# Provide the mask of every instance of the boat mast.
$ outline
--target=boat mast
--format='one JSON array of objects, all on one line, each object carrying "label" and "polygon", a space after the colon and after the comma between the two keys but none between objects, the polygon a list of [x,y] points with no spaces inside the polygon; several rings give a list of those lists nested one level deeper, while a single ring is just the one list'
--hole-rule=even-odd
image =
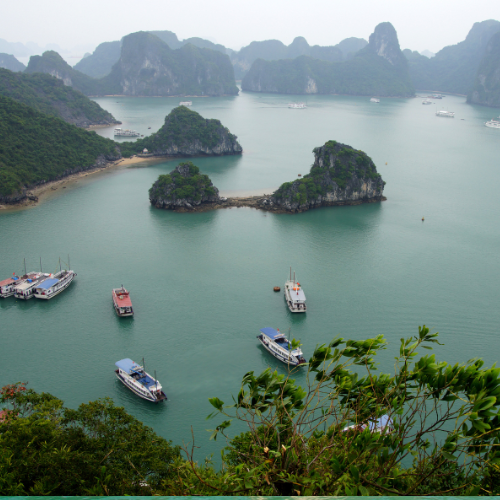
[{"label": "boat mast", "polygon": [[40,266],[41,272],[43,272],[42,268],[41,255],[40,257]]},{"label": "boat mast", "polygon": [[68,262],[69,270],[71,270],[70,260],[69,253],[68,255]]},{"label": "boat mast", "polygon": [[24,265],[25,271],[25,275],[27,275],[26,266],[26,262],[24,257]]},{"label": "boat mast", "polygon": [[295,271],[294,273],[293,282],[295,286]]},{"label": "boat mast", "polygon": [[292,278],[292,276],[291,265],[290,267],[290,282]]},{"label": "boat mast", "polygon": [[144,357],[142,359],[142,364],[144,373],[146,372],[145,368],[145,364]]},{"label": "boat mast", "polygon": [[62,271],[61,266],[61,261],[59,256],[59,261],[60,271]]}]

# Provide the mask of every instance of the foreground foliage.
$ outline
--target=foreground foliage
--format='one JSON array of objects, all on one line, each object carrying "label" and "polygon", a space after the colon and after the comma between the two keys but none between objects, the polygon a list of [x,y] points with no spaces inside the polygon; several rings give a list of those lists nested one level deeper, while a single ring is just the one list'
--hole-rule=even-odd
[{"label": "foreground foliage", "polygon": [[157,435],[150,429],[107,399],[83,404],[76,410],[65,408],[62,401],[47,393],[38,394],[31,390],[26,390],[24,383],[2,388],[0,402],[9,407],[0,414],[0,495],[123,495],[127,494],[148,495],[169,475],[171,462],[179,456],[179,449]]},{"label": "foreground foliage", "polygon": [[[179,450],[107,400],[81,405],[76,411],[64,408],[61,401],[48,394],[38,394],[20,385],[3,387],[0,402],[7,409],[0,412],[0,495],[98,495],[149,494],[168,495],[494,495],[500,494],[500,368],[483,368],[483,361],[476,359],[453,365],[437,360],[434,354],[419,356],[417,352],[439,342],[424,325],[415,337],[402,339],[393,374],[377,373],[375,355],[388,346],[383,336],[358,341],[335,338],[330,344],[318,346],[308,363],[307,386],[303,389],[290,376],[268,369],[259,375],[249,372],[243,377],[241,389],[229,406],[216,397],[209,399],[215,410],[208,418],[220,415],[223,419],[212,432],[212,439],[226,437],[227,445],[222,454],[222,468],[216,468],[209,458],[199,464],[194,457],[195,441],[183,449],[186,458],[181,457]],[[227,435],[234,419],[246,425],[248,430],[232,438]],[[390,426],[373,426],[381,417],[389,419]]]}]

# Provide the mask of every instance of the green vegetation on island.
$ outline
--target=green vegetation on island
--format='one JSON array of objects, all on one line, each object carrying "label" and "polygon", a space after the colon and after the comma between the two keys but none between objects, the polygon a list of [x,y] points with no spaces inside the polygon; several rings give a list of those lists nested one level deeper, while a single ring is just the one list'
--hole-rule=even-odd
[{"label": "green vegetation on island", "polygon": [[81,93],[66,85],[59,79],[47,74],[39,73],[28,74],[24,73],[17,73],[4,69],[0,69],[0,95],[11,98],[19,102],[27,105],[45,114],[58,117],[69,123],[85,128],[91,125],[107,125],[119,123],[111,114],[103,109],[96,103]]},{"label": "green vegetation on island", "polygon": [[105,42],[100,44],[91,55],[85,57],[72,68],[82,73],[93,78],[101,78],[109,74],[113,65],[120,59],[121,45],[121,41],[115,41],[111,42]]},{"label": "green vegetation on island", "polygon": [[385,183],[382,179],[370,157],[363,152],[332,140],[327,142],[323,146],[313,149],[315,159],[310,171],[300,179],[282,184],[272,195],[271,200],[274,206],[294,211],[306,210],[315,206],[342,204],[381,199]]},{"label": "green vegetation on island", "polygon": [[173,171],[168,174],[159,176],[149,191],[150,203],[159,208],[172,208],[185,207],[190,208],[194,205],[198,205],[204,203],[217,201],[219,198],[218,190],[207,175],[201,174],[199,168],[191,162],[187,161],[179,164]]},{"label": "green vegetation on island", "polygon": [[[186,443],[179,449],[107,399],[81,405],[77,410],[68,409],[54,396],[29,390],[22,384],[6,385],[0,393],[0,493],[5,496],[26,495],[127,495],[312,496],[391,496],[500,495],[500,449],[500,368],[488,368],[478,359],[452,364],[438,360],[435,354],[423,354],[421,349],[431,349],[438,344],[438,336],[423,325],[415,336],[401,339],[395,360],[393,373],[382,373],[377,370],[376,355],[389,347],[383,335],[361,340],[347,340],[336,336],[330,343],[317,346],[305,367],[300,386],[292,373],[287,375],[268,369],[259,374],[250,371],[243,376],[239,391],[228,405],[217,397],[208,399],[215,411],[207,418],[217,418],[211,438],[228,440],[221,454],[222,466],[217,468],[210,459],[192,455],[197,443],[191,442],[192,436],[185,436]],[[235,423],[238,430],[229,435]]]},{"label": "green vegetation on island", "polygon": [[24,188],[49,181],[76,172],[90,168],[100,161],[105,164],[106,160],[116,159],[121,155],[115,142],[69,124],[59,118],[49,116],[7,97],[0,96],[0,201],[13,201],[23,197]]},{"label": "green vegetation on island", "polygon": [[395,96],[408,97],[414,95],[414,88],[408,70],[408,64],[399,47],[396,31],[390,23],[381,23],[375,28],[368,45],[356,53],[352,59],[342,62],[334,62],[324,61],[303,55],[297,58],[272,61],[256,60],[242,81],[242,90],[294,94],[336,94]]},{"label": "green vegetation on island", "polygon": [[120,147],[124,155],[140,153],[146,148],[152,155],[165,156],[192,156],[201,154],[212,155],[241,154],[242,149],[238,142],[237,137],[233,134],[216,119],[205,119],[198,113],[185,106],[177,106],[166,116],[164,125],[155,133],[148,137],[132,142],[122,143]]}]

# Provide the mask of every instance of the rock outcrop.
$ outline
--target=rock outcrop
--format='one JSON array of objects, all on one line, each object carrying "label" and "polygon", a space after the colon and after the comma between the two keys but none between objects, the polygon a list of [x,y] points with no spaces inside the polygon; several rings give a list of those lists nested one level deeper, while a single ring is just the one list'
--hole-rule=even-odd
[{"label": "rock outcrop", "polygon": [[26,66],[19,61],[11,54],[0,53],[0,68],[8,69],[8,70],[16,72],[21,72],[25,70]]},{"label": "rock outcrop", "polygon": [[379,201],[383,200],[384,183],[373,162],[364,152],[356,150],[349,146],[329,140],[325,145],[314,149],[315,160],[310,172],[301,179],[285,183],[270,197],[262,200],[261,207],[270,210],[294,212],[299,212],[322,206],[348,205]]},{"label": "rock outcrop", "polygon": [[497,32],[490,40],[485,50],[485,54],[479,66],[474,86],[467,99],[468,102],[492,107],[500,107],[500,32]]},{"label": "rock outcrop", "polygon": [[155,133],[148,137],[132,143],[122,143],[124,154],[141,152],[146,148],[152,156],[193,156],[206,155],[213,156],[242,154],[242,148],[233,134],[216,119],[206,119],[196,112],[184,106],[177,106],[166,116],[164,125]]},{"label": "rock outcrop", "polygon": [[214,186],[208,176],[200,173],[199,168],[191,162],[185,162],[178,165],[173,171],[166,175],[160,175],[149,191],[149,195],[150,203],[158,208],[169,209],[193,209],[204,204],[213,204],[220,201],[219,193],[218,189]]},{"label": "rock outcrop", "polygon": [[400,48],[395,29],[390,23],[380,23],[370,37],[370,43],[356,53],[352,59],[342,62],[331,62],[303,55],[296,58],[273,61],[256,60],[242,81],[242,89],[247,91],[292,94],[340,94],[409,97],[414,95],[414,88],[409,74],[407,61]]},{"label": "rock outcrop", "polygon": [[238,95],[238,89],[235,84],[233,68],[228,56],[216,50],[199,48],[192,44],[187,44],[176,50],[172,50],[166,43],[156,36],[147,32],[139,32],[123,37],[120,60],[114,65],[110,74],[102,80],[107,88],[121,94],[135,96],[203,95],[213,96],[228,95]]}]

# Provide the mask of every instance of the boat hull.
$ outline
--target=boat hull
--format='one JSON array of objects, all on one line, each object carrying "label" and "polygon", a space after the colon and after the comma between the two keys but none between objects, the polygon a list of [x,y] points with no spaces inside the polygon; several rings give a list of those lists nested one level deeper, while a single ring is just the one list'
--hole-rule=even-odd
[{"label": "boat hull", "polygon": [[38,299],[48,300],[56,296],[67,288],[72,282],[76,276],[76,273],[71,273],[68,277],[63,278],[62,282],[59,283],[54,286],[54,289],[48,289],[44,294],[38,293],[34,293],[33,296]]},{"label": "boat hull", "polygon": [[285,285],[285,291],[284,296],[288,309],[293,313],[305,313],[307,309],[307,308],[306,304],[301,304],[302,307],[295,307],[286,287]]},{"label": "boat hull", "polygon": [[144,400],[156,403],[166,401],[167,397],[165,393],[161,391],[161,398],[156,398],[150,393],[148,398],[142,393],[126,378],[119,374],[119,370],[115,370],[115,373],[118,379],[129,389],[135,394]]},{"label": "boat hull", "polygon": [[280,361],[286,364],[293,366],[298,366],[303,363],[299,362],[295,356],[286,357],[286,354],[279,351],[277,353],[270,348],[269,343],[261,335],[257,337],[259,341],[266,350],[274,357]]}]

